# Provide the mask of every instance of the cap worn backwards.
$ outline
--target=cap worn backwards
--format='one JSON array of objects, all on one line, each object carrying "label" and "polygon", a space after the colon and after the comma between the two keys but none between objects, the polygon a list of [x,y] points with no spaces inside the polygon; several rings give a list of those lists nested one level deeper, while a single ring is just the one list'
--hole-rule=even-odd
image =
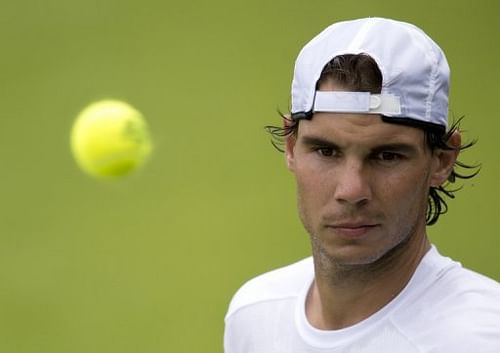
[{"label": "cap worn backwards", "polygon": [[[296,60],[292,87],[292,115],[300,113],[331,112],[380,114],[395,118],[409,119],[446,128],[448,112],[449,68],[445,55],[438,45],[418,27],[408,23],[382,18],[367,18],[336,23],[331,25],[305,45]],[[316,91],[316,85],[325,65],[337,56],[347,54],[366,54],[374,59],[382,74],[382,94],[376,95],[367,92],[350,92]]]}]

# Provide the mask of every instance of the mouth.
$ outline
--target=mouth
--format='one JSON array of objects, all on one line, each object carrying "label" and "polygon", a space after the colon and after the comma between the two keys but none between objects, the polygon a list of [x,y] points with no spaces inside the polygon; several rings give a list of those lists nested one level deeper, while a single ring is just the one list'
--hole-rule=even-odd
[{"label": "mouth", "polygon": [[331,229],[340,236],[348,238],[358,238],[367,235],[371,231],[379,226],[379,224],[368,222],[348,222],[344,223],[338,223],[326,226]]}]

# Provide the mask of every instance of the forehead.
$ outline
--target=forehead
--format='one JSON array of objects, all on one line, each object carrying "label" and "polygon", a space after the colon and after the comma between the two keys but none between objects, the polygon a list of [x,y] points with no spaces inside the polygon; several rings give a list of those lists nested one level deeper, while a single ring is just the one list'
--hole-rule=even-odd
[{"label": "forehead", "polygon": [[424,145],[424,131],[418,128],[402,125],[384,122],[379,115],[369,114],[322,113],[315,113],[311,120],[301,120],[299,124],[298,133],[298,139],[305,137],[311,137],[323,139],[327,141],[331,140],[337,144],[372,145],[392,143],[402,143]]}]

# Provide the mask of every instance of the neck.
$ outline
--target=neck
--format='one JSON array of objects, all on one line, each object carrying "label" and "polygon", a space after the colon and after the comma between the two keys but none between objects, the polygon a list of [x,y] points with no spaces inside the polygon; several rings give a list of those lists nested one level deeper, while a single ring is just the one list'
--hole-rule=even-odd
[{"label": "neck", "polygon": [[421,260],[431,246],[425,234],[421,237],[413,237],[395,247],[377,261],[368,265],[346,265],[332,264],[326,270],[315,261],[315,269],[316,273],[315,280],[307,298],[306,309],[308,318],[312,325],[320,329],[331,330],[344,328],[355,324],[367,318],[385,306],[399,294],[411,278]]}]

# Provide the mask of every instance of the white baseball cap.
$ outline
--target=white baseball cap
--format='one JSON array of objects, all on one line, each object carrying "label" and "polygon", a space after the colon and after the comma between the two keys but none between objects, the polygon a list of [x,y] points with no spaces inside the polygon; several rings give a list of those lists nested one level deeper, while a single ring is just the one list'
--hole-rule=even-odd
[{"label": "white baseball cap", "polygon": [[[448,112],[449,68],[445,55],[438,45],[420,29],[414,25],[394,20],[381,18],[367,18],[336,23],[328,27],[309,42],[301,51],[296,61],[292,86],[292,116],[309,115],[315,112],[334,112],[380,114],[385,116],[435,125],[446,129]],[[317,82],[326,64],[337,56],[347,54],[366,54],[375,60],[382,74],[382,87],[381,94],[371,94],[367,92],[350,92],[316,91]]]}]

